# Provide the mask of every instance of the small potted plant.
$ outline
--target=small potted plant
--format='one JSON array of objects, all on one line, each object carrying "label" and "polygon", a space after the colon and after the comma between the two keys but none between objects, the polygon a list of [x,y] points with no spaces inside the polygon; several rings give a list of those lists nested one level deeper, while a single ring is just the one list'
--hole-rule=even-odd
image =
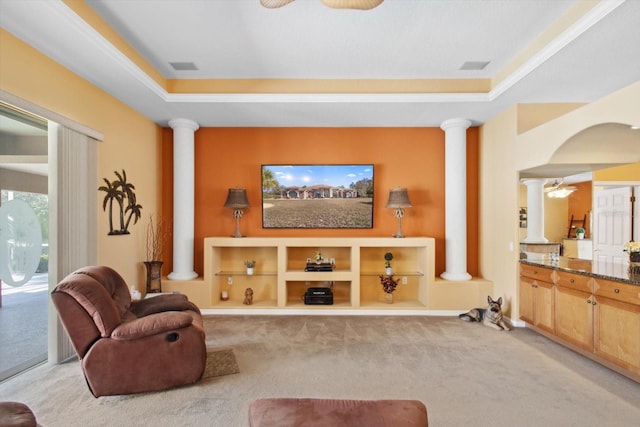
[{"label": "small potted plant", "polygon": [[584,239],[585,231],[585,229],[581,227],[579,227],[575,229],[577,239]]},{"label": "small potted plant", "polygon": [[246,274],[250,276],[251,275],[253,275],[256,262],[255,260],[248,260],[244,263],[246,267]]},{"label": "small potted plant", "polygon": [[388,252],[384,254],[385,264],[385,274],[389,276],[393,273],[392,272],[391,262],[393,259],[393,254],[390,252]]},{"label": "small potted plant", "polygon": [[314,258],[315,258],[316,263],[321,264],[323,260],[323,256],[321,252],[319,251],[317,251]]},{"label": "small potted plant", "polygon": [[390,304],[393,303],[393,294],[398,284],[397,280],[393,279],[393,275],[379,275],[380,281],[382,286],[385,293],[385,302]]}]

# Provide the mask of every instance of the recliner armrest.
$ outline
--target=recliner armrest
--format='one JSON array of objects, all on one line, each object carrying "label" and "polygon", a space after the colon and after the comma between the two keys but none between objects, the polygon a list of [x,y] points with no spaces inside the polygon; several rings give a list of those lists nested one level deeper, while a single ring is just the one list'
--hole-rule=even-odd
[{"label": "recliner armrest", "polygon": [[182,294],[168,294],[166,295],[160,295],[150,298],[137,301],[132,301],[130,311],[138,317],[146,316],[151,314],[169,311],[176,311],[191,310],[200,313],[198,307],[188,300],[186,296]]},{"label": "recliner armrest", "polygon": [[190,326],[194,320],[189,314],[177,311],[169,311],[167,312],[153,314],[131,321],[123,323],[115,328],[110,337],[117,340],[131,340],[162,333]]}]

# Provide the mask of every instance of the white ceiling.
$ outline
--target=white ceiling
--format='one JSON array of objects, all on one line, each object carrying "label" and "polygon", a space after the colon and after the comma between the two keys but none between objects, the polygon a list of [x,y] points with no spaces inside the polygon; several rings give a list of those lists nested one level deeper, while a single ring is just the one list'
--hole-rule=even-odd
[{"label": "white ceiling", "polygon": [[[92,8],[166,79],[348,79],[357,87],[359,79],[493,79],[530,44],[576,3],[572,0],[387,0],[373,10],[362,11],[326,8],[319,0],[298,0],[280,9],[264,9],[257,0],[130,0],[124,1],[86,0]],[[590,102],[640,79],[640,0],[613,0],[600,3],[574,25],[547,41],[547,46],[489,90],[470,93],[296,93],[205,93],[189,94],[168,92],[60,0],[1,1],[0,26],[165,127],[171,118],[188,118],[204,126],[438,126],[445,120],[456,117],[469,118],[477,126],[515,103],[567,102]],[[465,61],[490,61],[483,71],[459,71]],[[174,71],[169,62],[194,62],[198,71]]]}]

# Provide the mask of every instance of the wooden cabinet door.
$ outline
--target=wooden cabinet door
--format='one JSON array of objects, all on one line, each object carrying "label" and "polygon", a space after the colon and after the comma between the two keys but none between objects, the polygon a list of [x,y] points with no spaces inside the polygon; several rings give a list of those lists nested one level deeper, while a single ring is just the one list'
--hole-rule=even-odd
[{"label": "wooden cabinet door", "polygon": [[587,293],[568,288],[556,286],[556,315],[555,332],[558,337],[591,352],[593,351],[593,308],[594,298],[592,294]]},{"label": "wooden cabinet door", "polygon": [[526,277],[520,277],[520,290],[519,303],[520,319],[530,324],[534,324],[533,300],[534,280]]},{"label": "wooden cabinet door", "polygon": [[535,281],[533,295],[534,293],[534,325],[537,327],[553,334],[555,331],[555,302],[554,287],[553,283],[539,281]]},{"label": "wooden cabinet door", "polygon": [[555,312],[554,296],[553,291],[554,285],[551,283],[535,280],[527,277],[521,276],[520,281],[520,319],[536,327],[552,333],[554,332]]},{"label": "wooden cabinet door", "polygon": [[600,296],[597,295],[595,309],[595,353],[600,356],[630,371],[640,374],[640,306]]}]

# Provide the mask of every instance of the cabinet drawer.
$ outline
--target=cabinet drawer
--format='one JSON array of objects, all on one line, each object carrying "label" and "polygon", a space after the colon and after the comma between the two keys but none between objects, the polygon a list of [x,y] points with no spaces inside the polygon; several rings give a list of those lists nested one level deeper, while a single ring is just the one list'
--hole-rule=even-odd
[{"label": "cabinet drawer", "polygon": [[640,286],[639,286],[596,278],[594,279],[595,285],[595,295],[602,296],[612,299],[637,305],[640,305]]},{"label": "cabinet drawer", "polygon": [[591,277],[578,274],[565,272],[557,271],[556,281],[556,285],[577,290],[583,292],[592,293],[593,289],[592,288],[593,280]]},{"label": "cabinet drawer", "polygon": [[553,282],[552,277],[553,270],[537,266],[526,264],[520,264],[520,273],[522,276],[531,278],[547,282]]}]

